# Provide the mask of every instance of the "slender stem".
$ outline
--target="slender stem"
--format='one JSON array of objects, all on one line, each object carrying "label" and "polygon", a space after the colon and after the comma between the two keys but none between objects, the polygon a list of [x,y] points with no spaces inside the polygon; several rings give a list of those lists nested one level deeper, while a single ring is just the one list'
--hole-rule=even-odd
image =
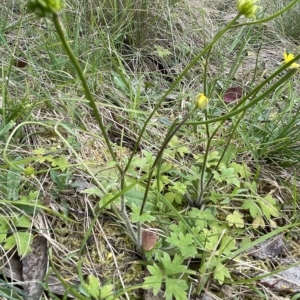
[{"label": "slender stem", "polygon": [[[203,169],[202,167],[197,193],[198,191],[198,196],[197,198],[196,205],[200,207],[204,193],[204,182],[206,167],[206,165],[208,157],[210,145],[212,138],[210,138],[209,125],[210,124],[205,124],[206,134],[206,135],[208,141],[206,147],[205,156],[204,154]],[[204,93],[207,97],[208,96],[207,85],[207,77],[209,61],[210,56],[212,47],[210,47],[207,52],[206,60],[204,70],[204,83],[203,81],[204,89]],[[208,118],[207,110],[204,111],[204,117],[206,121]]]},{"label": "slender stem", "polygon": [[[197,207],[200,207],[202,203],[202,201],[204,194],[205,190],[204,183],[204,179],[206,167],[209,151],[210,145],[212,141],[213,138],[225,121],[225,119],[214,131],[211,135],[212,136],[208,136],[208,139],[205,153],[203,163],[203,167],[201,171],[201,176],[199,181],[198,190],[198,195],[197,199],[195,203]],[[208,125],[209,124],[205,125],[208,126]],[[207,184],[206,185],[207,187]]]},{"label": "slender stem", "polygon": [[106,144],[113,159],[113,160],[117,162],[117,166],[120,172],[123,172],[118,162],[114,152],[111,146],[111,144],[107,134],[96,104],[95,100],[89,88],[86,80],[83,73],[78,61],[65,37],[64,33],[57,14],[54,13],[52,16],[52,19],[58,35],[64,49],[75,68],[83,87],[86,99],[89,101],[89,105],[93,111],[95,117],[97,121]]},{"label": "slender stem", "polygon": [[[156,158],[152,165],[152,166],[149,173],[147,183],[143,200],[142,205],[140,211],[140,216],[143,212],[144,208],[147,198],[148,193],[150,188],[151,180],[154,170],[155,167],[160,160],[166,147],[172,138],[176,133],[182,126],[186,121],[193,113],[195,111],[196,107],[193,110],[186,114],[186,115],[180,123],[176,126],[174,130],[172,130],[172,126],[164,141],[159,152],[158,153]],[[159,174],[156,175],[159,176]]]},{"label": "slender stem", "polygon": [[[237,129],[240,122],[244,116],[246,112],[247,111],[244,111],[237,121],[228,139],[221,156],[217,164],[214,168],[214,170],[217,170],[227,150],[231,140],[232,140],[234,134]],[[214,176],[212,173],[206,183],[205,187],[201,190],[201,194],[198,198],[196,204],[199,208],[203,202],[203,196],[206,190],[209,186]],[[224,120],[218,127],[214,132],[211,137],[211,139],[213,138],[219,129],[223,124],[226,121]]]}]

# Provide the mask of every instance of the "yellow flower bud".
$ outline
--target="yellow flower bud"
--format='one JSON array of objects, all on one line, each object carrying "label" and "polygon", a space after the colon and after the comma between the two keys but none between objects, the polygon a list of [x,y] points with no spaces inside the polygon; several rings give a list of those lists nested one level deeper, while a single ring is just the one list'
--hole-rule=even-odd
[{"label": "yellow flower bud", "polygon": [[254,4],[258,3],[257,2],[257,0],[237,0],[237,8],[239,12],[247,18],[250,19],[255,19],[256,17],[256,13],[258,9],[258,6]]},{"label": "yellow flower bud", "polygon": [[31,166],[27,166],[25,170],[24,171],[24,175],[27,176],[34,176],[35,172],[35,169]]},{"label": "yellow flower bud", "polygon": [[[283,55],[284,57],[284,64],[288,64],[287,63],[294,59],[294,55],[292,54],[287,54],[285,51]],[[296,63],[292,63],[289,67],[290,68],[299,68],[300,66],[300,65]]]},{"label": "yellow flower bud", "polygon": [[205,109],[209,101],[209,99],[202,93],[200,93],[195,97],[194,102],[195,106],[200,109]]},{"label": "yellow flower bud", "polygon": [[62,7],[62,3],[61,0],[28,0],[27,2],[27,6],[30,11],[31,11],[39,17],[47,17],[51,16],[51,14],[57,13],[61,8]]}]

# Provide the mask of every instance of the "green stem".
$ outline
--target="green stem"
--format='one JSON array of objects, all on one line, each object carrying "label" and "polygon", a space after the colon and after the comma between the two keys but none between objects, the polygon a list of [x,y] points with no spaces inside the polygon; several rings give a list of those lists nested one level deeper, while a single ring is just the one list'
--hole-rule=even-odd
[{"label": "green stem", "polygon": [[[208,140],[207,142],[206,149],[203,161],[203,167],[201,171],[201,174],[198,187],[198,195],[197,199],[195,203],[196,207],[200,207],[202,203],[202,201],[204,194],[205,189],[204,186],[204,180],[206,167],[209,151],[210,146],[213,138],[219,129],[223,124],[226,121],[224,120],[215,130],[212,134],[211,136],[208,136]],[[208,124],[205,125],[208,126]],[[207,187],[207,184],[206,185]]]},{"label": "green stem", "polygon": [[[232,139],[234,134],[237,129],[240,122],[244,116],[246,111],[244,111],[237,121],[232,130],[226,144],[221,156],[217,164],[214,168],[214,170],[217,170],[225,154]],[[200,193],[196,202],[196,206],[199,207],[202,205],[203,201],[203,197],[205,192],[209,186],[214,176],[215,175],[211,174],[205,186],[206,187],[202,186],[202,190],[201,188]],[[216,128],[216,129],[213,133],[210,138],[210,142],[211,141],[221,126],[224,124],[225,120]],[[209,148],[207,147],[206,151],[208,152]],[[205,165],[206,165],[206,161],[202,164]]]},{"label": "green stem", "polygon": [[79,77],[81,81],[84,91],[86,99],[89,101],[89,105],[93,111],[95,117],[97,121],[106,144],[113,159],[113,160],[117,162],[117,166],[120,172],[123,172],[117,160],[114,152],[111,146],[111,144],[100,115],[94,98],[89,88],[86,80],[78,61],[73,52],[66,39],[61,25],[57,14],[53,14],[52,19],[57,32],[59,38],[70,60],[74,66]]},{"label": "green stem", "polygon": [[[140,211],[140,215],[142,215],[147,198],[148,193],[150,188],[151,181],[154,170],[157,164],[160,160],[166,147],[172,138],[176,133],[182,126],[186,121],[194,112],[196,110],[196,106],[193,110],[186,114],[186,115],[180,123],[174,129],[171,127],[162,145],[160,150],[157,155],[155,160],[153,163],[149,173],[144,196]],[[156,175],[159,176],[159,174]]]},{"label": "green stem", "polygon": [[[198,196],[197,198],[196,205],[200,207],[204,193],[204,182],[206,167],[209,151],[211,141],[209,129],[209,124],[205,124],[206,134],[207,139],[208,141],[206,147],[205,156],[204,154],[203,169],[202,167],[197,193],[198,191]],[[204,94],[208,96],[207,85],[207,78],[209,61],[210,55],[212,48],[213,47],[210,47],[207,52],[206,60],[204,70],[204,79],[203,83],[204,87]],[[209,119],[208,118],[207,110],[205,110],[204,113],[205,120]]]}]

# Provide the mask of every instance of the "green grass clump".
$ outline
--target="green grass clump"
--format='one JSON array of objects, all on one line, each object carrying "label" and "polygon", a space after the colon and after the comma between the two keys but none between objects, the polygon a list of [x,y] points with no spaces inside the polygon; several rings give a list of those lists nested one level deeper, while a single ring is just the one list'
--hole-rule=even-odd
[{"label": "green grass clump", "polygon": [[[275,20],[275,25],[280,34],[290,39],[296,43],[297,45],[299,42],[300,26],[298,21],[300,14],[300,4],[298,3],[291,9],[280,16],[276,19]],[[285,6],[279,1],[275,1],[272,5],[272,9],[277,10],[281,9]]]}]

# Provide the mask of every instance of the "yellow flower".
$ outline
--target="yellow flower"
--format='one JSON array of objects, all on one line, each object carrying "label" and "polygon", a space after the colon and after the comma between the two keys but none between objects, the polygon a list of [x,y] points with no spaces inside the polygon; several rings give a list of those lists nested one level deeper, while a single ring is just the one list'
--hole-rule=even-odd
[{"label": "yellow flower", "polygon": [[195,97],[194,102],[195,106],[200,109],[205,109],[209,101],[209,99],[202,93],[200,93]]},{"label": "yellow flower", "polygon": [[246,18],[251,19],[255,19],[256,17],[256,13],[258,9],[258,6],[254,4],[258,3],[257,2],[257,0],[237,0],[237,8],[240,14],[244,15]]},{"label": "yellow flower", "polygon": [[[288,64],[287,63],[294,59],[294,55],[292,54],[287,54],[285,51],[283,55],[284,57],[284,64]],[[292,63],[289,67],[290,68],[299,68],[300,66],[300,65],[296,63]]]},{"label": "yellow flower", "polygon": [[48,17],[58,12],[62,7],[62,1],[60,0],[28,0],[27,3],[27,5],[28,9],[34,13],[39,17]]}]

